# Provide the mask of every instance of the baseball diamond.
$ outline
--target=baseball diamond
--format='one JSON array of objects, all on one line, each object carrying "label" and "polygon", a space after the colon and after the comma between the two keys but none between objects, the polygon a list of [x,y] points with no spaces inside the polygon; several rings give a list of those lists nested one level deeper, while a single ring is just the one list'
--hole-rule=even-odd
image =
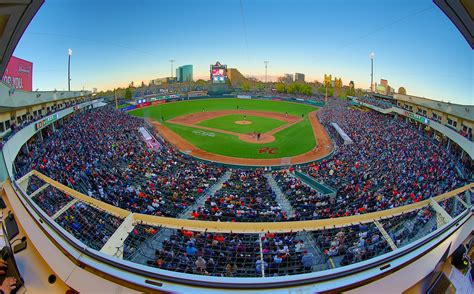
[{"label": "baseball diamond", "polygon": [[259,165],[271,166],[303,163],[325,157],[332,152],[333,148],[330,138],[316,117],[317,107],[298,103],[268,100],[218,99],[197,100],[167,103],[131,111],[130,114],[146,118],[163,137],[183,152],[202,159],[230,164]]}]

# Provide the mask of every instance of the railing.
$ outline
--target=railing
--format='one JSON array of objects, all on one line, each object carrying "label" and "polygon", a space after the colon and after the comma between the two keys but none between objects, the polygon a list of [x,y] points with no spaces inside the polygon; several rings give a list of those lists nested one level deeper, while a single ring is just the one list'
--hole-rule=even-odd
[{"label": "railing", "polygon": [[231,222],[219,222],[181,219],[144,214],[132,213],[127,210],[118,207],[90,197],[72,189],[50,178],[35,170],[33,170],[17,181],[20,186],[26,182],[33,175],[37,177],[46,183],[65,193],[86,203],[116,216],[124,218],[133,215],[133,221],[145,224],[176,229],[184,228],[195,231],[202,231],[228,233],[250,233],[273,232],[293,232],[331,228],[343,227],[354,224],[361,224],[373,222],[374,220],[401,215],[421,208],[432,203],[432,201],[439,202],[462,193],[474,187],[474,182],[465,186],[437,196],[430,199],[407,205],[370,213],[337,218],[316,220],[298,221],[289,223],[275,222],[259,222],[253,223]]},{"label": "railing", "polygon": [[[241,223],[235,222],[216,222],[179,219],[134,213],[87,196],[57,182],[36,171],[32,171],[14,183],[22,195],[23,201],[40,215],[41,219],[57,232],[60,237],[81,252],[99,261],[140,275],[192,285],[205,285],[209,287],[240,288],[270,288],[282,285],[283,280],[285,286],[318,282],[359,272],[401,257],[426,244],[471,215],[469,190],[474,187],[472,183],[436,197],[413,204],[377,212],[338,218],[291,222]],[[290,248],[290,266],[274,269],[270,268],[270,262],[258,271],[255,267],[256,260],[268,260],[268,254],[259,249],[252,249],[251,262],[243,262],[233,278],[213,277],[200,278],[201,272],[173,274],[176,269],[163,270],[163,263],[156,264],[157,260],[161,260],[157,252],[164,246],[162,242],[171,236],[185,243],[186,239],[178,230],[190,231],[196,236],[197,232],[216,233],[228,238],[239,238],[247,246],[251,246],[265,234],[273,233],[277,236],[291,236],[305,241],[307,251],[312,253],[312,266],[306,267],[297,264],[301,262],[303,253]],[[76,209],[81,209],[81,213],[88,215],[93,213],[99,223],[114,224],[101,229],[105,238],[89,239],[95,234],[87,231],[83,234],[67,221]],[[348,246],[344,249],[351,254],[341,254],[341,247],[336,250],[329,244],[340,241],[342,235]],[[42,196],[47,189],[51,189],[54,199]],[[370,245],[353,245],[365,238],[365,242],[370,241]],[[155,230],[155,234],[147,235],[143,233],[150,229]],[[273,275],[293,275],[291,280],[281,276],[273,277]],[[142,234],[134,235],[133,230],[138,230]],[[260,277],[257,281],[251,277]],[[215,274],[226,274],[222,271]],[[269,280],[261,280],[262,276]],[[246,277],[242,281],[239,277]]]}]

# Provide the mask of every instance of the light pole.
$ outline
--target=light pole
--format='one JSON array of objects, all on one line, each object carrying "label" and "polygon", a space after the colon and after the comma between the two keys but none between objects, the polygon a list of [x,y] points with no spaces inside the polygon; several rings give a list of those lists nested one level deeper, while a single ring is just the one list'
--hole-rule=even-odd
[{"label": "light pole", "polygon": [[171,78],[173,78],[173,64],[175,60],[171,59],[170,61],[171,69]]},{"label": "light pole", "polygon": [[267,68],[269,61],[264,61],[265,67],[265,83],[267,83]]},{"label": "light pole", "polygon": [[373,66],[375,55],[375,54],[373,51],[370,55],[371,63],[371,91],[374,92],[373,73]]},{"label": "light pole", "polygon": [[72,53],[72,49],[69,48],[68,51],[68,91],[70,91],[70,80],[71,82],[70,73],[70,65]]}]

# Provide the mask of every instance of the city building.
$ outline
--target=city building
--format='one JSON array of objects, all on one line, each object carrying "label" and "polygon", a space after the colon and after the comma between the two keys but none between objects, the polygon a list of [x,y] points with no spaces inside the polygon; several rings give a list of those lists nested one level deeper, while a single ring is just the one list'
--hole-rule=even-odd
[{"label": "city building", "polygon": [[301,73],[295,73],[295,82],[305,82],[305,74]]},{"label": "city building", "polygon": [[193,66],[191,65],[186,65],[176,68],[176,78],[177,82],[192,82],[193,80]]},{"label": "city building", "polygon": [[393,88],[390,87],[388,83],[388,80],[384,79],[381,79],[379,84],[375,83],[375,92],[381,94],[385,95],[389,95],[393,93]]},{"label": "city building", "polygon": [[342,88],[342,78],[338,78],[336,76],[333,83],[333,87],[338,88]]},{"label": "city building", "polygon": [[243,83],[248,81],[248,79],[243,76],[238,69],[234,68],[228,68],[227,71],[227,78],[228,78],[230,82],[232,87],[240,87]]}]

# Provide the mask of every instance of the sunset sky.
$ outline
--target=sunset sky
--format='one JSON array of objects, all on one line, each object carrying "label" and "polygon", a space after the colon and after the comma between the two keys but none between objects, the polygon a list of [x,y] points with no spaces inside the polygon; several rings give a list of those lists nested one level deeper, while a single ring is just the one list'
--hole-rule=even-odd
[{"label": "sunset sky", "polygon": [[47,0],[29,26],[13,55],[34,62],[33,90],[67,89],[67,49],[72,48],[72,89],[104,89],[127,85],[131,81],[140,82],[170,75],[170,59],[175,59],[175,66],[190,64],[194,65],[194,77],[209,79],[209,65],[217,61],[239,69],[245,76],[264,77],[264,60],[269,60],[268,75],[275,78],[286,73],[305,72],[307,81],[322,80],[325,73],[342,78],[344,84],[354,81],[357,87],[368,88],[370,81],[370,53],[375,52],[374,76],[377,82],[382,78],[387,79],[393,88],[404,86],[409,94],[461,104],[474,104],[474,55],[466,41],[446,16],[431,0],[386,0],[334,1],[295,0],[276,1],[264,0],[194,1],[190,0],[164,1],[99,1]]}]

